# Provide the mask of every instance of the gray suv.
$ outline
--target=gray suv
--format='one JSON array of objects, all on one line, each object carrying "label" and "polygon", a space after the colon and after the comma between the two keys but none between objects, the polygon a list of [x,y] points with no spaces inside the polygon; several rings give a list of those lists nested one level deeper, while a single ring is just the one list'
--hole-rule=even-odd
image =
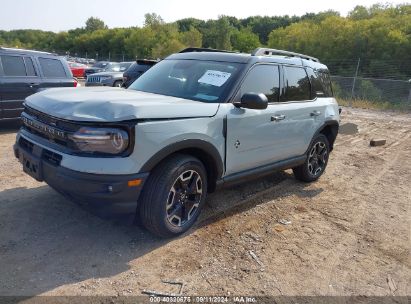
[{"label": "gray suv", "polygon": [[122,62],[120,63],[111,63],[107,65],[104,71],[92,74],[87,75],[85,86],[103,86],[122,87],[123,83],[123,73],[131,66],[133,62]]},{"label": "gray suv", "polygon": [[197,219],[209,193],[222,186],[244,181],[280,170],[292,168],[297,179],[306,182],[316,181],[324,172],[338,132],[339,120],[339,109],[332,92],[328,68],[313,57],[279,50],[260,48],[249,54],[232,53],[205,49],[191,49],[169,56],[146,72],[126,90],[107,88],[82,88],[76,91],[68,89],[54,89],[36,94],[26,99],[23,117],[24,125],[18,134],[14,150],[26,173],[40,181],[45,181],[56,190],[75,201],[84,202],[93,207],[113,212],[133,212],[138,220],[150,231],[162,237],[171,237],[187,231]]}]

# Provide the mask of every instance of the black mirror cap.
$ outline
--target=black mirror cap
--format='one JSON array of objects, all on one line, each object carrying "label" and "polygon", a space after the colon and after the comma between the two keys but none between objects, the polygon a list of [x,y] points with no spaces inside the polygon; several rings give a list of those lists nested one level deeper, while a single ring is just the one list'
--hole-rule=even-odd
[{"label": "black mirror cap", "polygon": [[241,97],[241,101],[237,106],[244,108],[260,110],[266,109],[268,106],[268,100],[265,94],[261,93],[246,93]]}]

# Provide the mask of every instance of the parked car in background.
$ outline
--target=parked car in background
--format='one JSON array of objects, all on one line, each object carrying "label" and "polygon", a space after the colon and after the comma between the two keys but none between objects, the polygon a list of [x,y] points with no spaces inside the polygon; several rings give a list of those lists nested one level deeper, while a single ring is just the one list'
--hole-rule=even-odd
[{"label": "parked car in background", "polygon": [[159,61],[155,60],[148,60],[144,59],[142,60],[138,60],[136,61],[124,72],[123,77],[123,87],[127,88],[137,79],[149,69],[153,66]]},{"label": "parked car in background", "polygon": [[47,88],[66,87],[77,87],[77,82],[73,77],[71,72],[65,59],[56,55],[49,53],[29,50],[6,48],[0,47],[0,120],[5,119],[12,119],[19,118],[23,108],[23,102],[26,97]]},{"label": "parked car in background", "polygon": [[102,61],[100,61],[96,63],[91,67],[85,70],[84,75],[84,77],[88,77],[86,76],[88,75],[104,71],[110,63],[111,64],[116,62]]},{"label": "parked car in background", "polygon": [[123,73],[131,66],[133,62],[122,62],[120,63],[113,63],[109,64],[103,72],[95,73],[87,76],[87,80],[86,81],[85,86],[105,86],[122,87],[123,81]]},{"label": "parked car in background", "polygon": [[74,77],[84,78],[84,73],[87,68],[90,68],[86,65],[81,63],[73,62],[68,62],[69,67]]}]

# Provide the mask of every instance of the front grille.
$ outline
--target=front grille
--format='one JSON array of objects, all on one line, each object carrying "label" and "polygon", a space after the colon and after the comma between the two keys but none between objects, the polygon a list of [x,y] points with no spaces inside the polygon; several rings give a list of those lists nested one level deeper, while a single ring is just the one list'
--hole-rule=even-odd
[{"label": "front grille", "polygon": [[93,76],[91,75],[87,77],[87,82],[90,83],[96,83],[101,82],[101,77],[99,76]]},{"label": "front grille", "polygon": [[43,150],[42,159],[48,162],[53,165],[57,166],[60,165],[62,158],[62,156],[61,155],[45,149]]},{"label": "front grille", "polygon": [[28,152],[32,153],[34,144],[22,137],[20,137],[19,142],[19,146]]},{"label": "front grille", "polygon": [[23,122],[23,128],[29,132],[40,137],[64,147],[69,148],[73,148],[73,144],[69,137],[81,127],[75,124],[65,121],[56,118],[37,111],[31,108],[26,107],[25,111],[23,112],[21,117]]},{"label": "front grille", "polygon": [[[62,156],[49,150],[43,148],[41,149],[40,150],[38,146],[36,146],[37,151],[41,151],[41,158],[51,164],[55,166],[56,166],[60,165],[62,158]],[[31,142],[20,136],[19,141],[19,146],[24,150],[30,153],[33,153],[33,150],[35,145]]]}]

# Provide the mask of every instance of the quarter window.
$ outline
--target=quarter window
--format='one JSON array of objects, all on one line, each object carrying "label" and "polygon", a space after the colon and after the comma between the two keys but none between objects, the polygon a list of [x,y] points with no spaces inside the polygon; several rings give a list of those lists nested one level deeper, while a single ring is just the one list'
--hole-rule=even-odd
[{"label": "quarter window", "polygon": [[52,78],[50,77],[64,78],[66,77],[66,73],[62,64],[60,60],[56,59],[44,58],[39,58],[40,65],[43,71],[44,76]]},{"label": "quarter window", "polygon": [[284,101],[299,101],[312,99],[310,97],[310,82],[306,72],[303,68],[297,67],[292,67],[284,66],[285,78],[285,85],[286,89],[284,99]]},{"label": "quarter window", "polygon": [[26,71],[23,59],[23,57],[18,56],[14,56],[2,55],[1,58],[3,69],[5,76],[26,76]]},{"label": "quarter window", "polygon": [[280,83],[279,78],[279,70],[278,66],[272,65],[257,65],[247,74],[246,78],[243,83],[240,90],[241,96],[246,93],[262,93],[266,95],[269,102],[279,102],[279,93]]}]

